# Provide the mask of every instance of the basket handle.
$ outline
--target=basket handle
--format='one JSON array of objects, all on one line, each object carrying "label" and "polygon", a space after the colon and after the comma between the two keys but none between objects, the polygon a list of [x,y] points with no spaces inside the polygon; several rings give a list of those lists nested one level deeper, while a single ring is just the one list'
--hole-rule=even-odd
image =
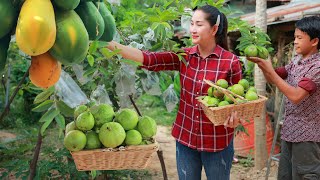
[{"label": "basket handle", "polygon": [[[237,97],[242,100],[246,100],[245,98],[230,91],[214,84],[212,81],[204,79],[204,83],[205,82],[209,85],[216,88],[217,89],[221,91],[232,100],[235,104],[239,104],[239,103],[233,96]],[[229,95],[231,94],[234,96]]]}]

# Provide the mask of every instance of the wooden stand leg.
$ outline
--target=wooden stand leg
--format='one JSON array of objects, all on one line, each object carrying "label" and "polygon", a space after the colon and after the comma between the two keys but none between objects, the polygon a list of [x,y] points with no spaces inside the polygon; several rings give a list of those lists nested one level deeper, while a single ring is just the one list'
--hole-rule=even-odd
[{"label": "wooden stand leg", "polygon": [[157,152],[158,157],[161,164],[162,171],[164,180],[168,180],[166,169],[163,156],[163,151],[159,149]]}]

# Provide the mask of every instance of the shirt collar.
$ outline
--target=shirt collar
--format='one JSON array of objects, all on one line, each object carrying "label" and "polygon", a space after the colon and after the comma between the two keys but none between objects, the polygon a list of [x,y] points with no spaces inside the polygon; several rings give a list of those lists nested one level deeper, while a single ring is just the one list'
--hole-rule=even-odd
[{"label": "shirt collar", "polygon": [[298,63],[302,65],[305,64],[312,63],[310,62],[318,61],[320,58],[320,53],[316,53],[314,54],[309,57],[305,59],[302,59],[302,55],[298,55]]},{"label": "shirt collar", "polygon": [[[211,55],[215,55],[216,57],[220,57],[219,56],[223,50],[223,48],[221,46],[217,45],[216,46],[213,51],[209,56]],[[189,54],[193,55],[200,56],[200,53],[198,49],[198,45],[197,45],[195,46],[194,46],[190,49]]]}]

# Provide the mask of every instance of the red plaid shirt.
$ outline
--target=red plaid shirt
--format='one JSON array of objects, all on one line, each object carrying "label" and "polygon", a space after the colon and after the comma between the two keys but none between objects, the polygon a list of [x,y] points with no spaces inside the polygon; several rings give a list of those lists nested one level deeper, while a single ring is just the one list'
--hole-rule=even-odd
[{"label": "red plaid shirt", "polygon": [[197,46],[184,49],[185,53],[186,64],[179,60],[177,54],[170,52],[143,52],[144,60],[142,67],[151,71],[170,70],[176,70],[180,71],[180,80],[181,88],[179,109],[177,115],[176,120],[173,125],[172,134],[177,141],[191,148],[200,151],[214,152],[223,150],[224,148],[228,146],[233,137],[234,129],[221,126],[214,126],[206,116],[195,97],[207,95],[207,91],[210,86],[203,81],[204,78],[215,82],[219,79],[226,79],[231,84],[237,83],[241,78],[242,73],[240,63],[237,56],[225,50],[218,45],[209,56],[203,59],[200,55]]}]

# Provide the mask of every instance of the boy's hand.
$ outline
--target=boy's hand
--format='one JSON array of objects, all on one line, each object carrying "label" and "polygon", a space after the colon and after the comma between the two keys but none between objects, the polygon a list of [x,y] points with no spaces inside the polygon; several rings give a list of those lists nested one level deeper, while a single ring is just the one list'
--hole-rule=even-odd
[{"label": "boy's hand", "polygon": [[261,70],[265,72],[266,73],[270,73],[274,71],[272,64],[270,60],[267,60],[256,57],[247,57],[247,61],[248,60],[257,64]]},{"label": "boy's hand", "polygon": [[232,112],[232,113],[230,117],[230,118],[227,119],[224,124],[225,127],[234,128],[238,126],[239,124],[243,124],[245,122],[242,118],[241,120],[237,115],[237,112]]}]

